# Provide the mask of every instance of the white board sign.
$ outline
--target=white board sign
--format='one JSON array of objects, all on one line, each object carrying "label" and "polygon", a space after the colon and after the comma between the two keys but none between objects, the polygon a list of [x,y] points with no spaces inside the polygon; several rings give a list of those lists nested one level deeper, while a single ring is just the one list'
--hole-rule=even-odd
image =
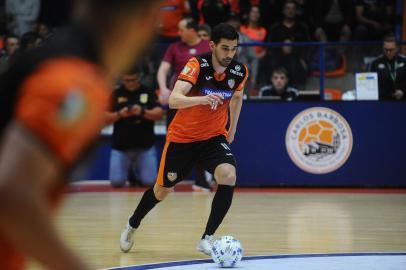
[{"label": "white board sign", "polygon": [[378,79],[377,74],[376,72],[373,72],[369,73],[356,73],[356,92],[357,100],[377,100],[379,99],[378,90]]}]

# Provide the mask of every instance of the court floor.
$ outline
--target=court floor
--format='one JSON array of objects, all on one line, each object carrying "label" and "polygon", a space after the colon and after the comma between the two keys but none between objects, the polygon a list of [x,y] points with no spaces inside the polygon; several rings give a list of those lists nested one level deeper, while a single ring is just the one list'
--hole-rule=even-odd
[{"label": "court floor", "polygon": [[[371,262],[377,261],[381,262],[393,257],[400,260],[394,263],[402,268],[381,268],[386,269],[406,269],[406,259],[403,255],[406,251],[406,190],[331,190],[305,189],[299,190],[293,189],[237,190],[230,212],[215,236],[232,235],[241,241],[246,259],[239,267],[243,269],[269,269],[251,266],[253,262],[268,265],[270,259],[272,264],[278,259],[289,258],[297,260],[313,256],[313,268],[300,269],[322,269],[314,266],[318,264],[331,267],[326,269],[354,269],[352,268],[332,268],[334,262],[345,257],[353,259],[355,264],[365,256],[348,257],[348,253],[371,253]],[[125,266],[178,261],[189,261],[188,267],[178,269],[214,269],[215,265],[209,261],[197,264],[193,260],[210,259],[194,250],[203,231],[210,209],[213,193],[207,194],[188,192],[174,192],[148,215],[135,234],[135,244],[131,252],[124,254],[119,249],[119,237],[123,227],[142,195],[142,192],[112,192],[108,190],[101,192],[82,192],[69,193],[62,208],[57,217],[57,223],[68,243],[78,251],[85,260],[97,269],[103,269],[117,267],[121,269],[154,269],[152,268],[125,268]],[[377,263],[372,263],[367,269],[381,269]],[[381,253],[392,253],[392,256],[375,257]],[[295,261],[296,268],[290,268],[286,260],[287,265],[278,269],[298,269]],[[253,259],[248,256],[263,256],[261,260]],[[29,269],[42,269],[35,265],[31,265]],[[322,261],[318,260],[316,254],[321,254]],[[338,254],[338,259],[334,260],[333,254]],[[330,258],[323,255],[330,254]]]}]

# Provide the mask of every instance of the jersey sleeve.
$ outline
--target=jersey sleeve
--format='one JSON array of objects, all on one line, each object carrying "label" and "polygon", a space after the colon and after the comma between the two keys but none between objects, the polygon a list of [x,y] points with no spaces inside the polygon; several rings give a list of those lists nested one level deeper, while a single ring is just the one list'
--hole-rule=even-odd
[{"label": "jersey sleeve", "polygon": [[108,110],[109,98],[109,87],[91,64],[80,60],[54,60],[44,64],[24,81],[20,90],[20,96],[15,108],[15,119],[29,130],[40,142],[44,144],[61,164],[67,166],[73,165],[100,131],[104,123],[104,113]]},{"label": "jersey sleeve", "polygon": [[185,81],[190,83],[193,85],[195,85],[198,79],[200,71],[200,64],[198,60],[194,57],[190,59],[183,69],[178,77],[178,80]]},{"label": "jersey sleeve", "polygon": [[246,72],[245,76],[243,80],[237,88],[236,91],[242,91],[244,88],[249,75],[249,72],[247,67],[246,66],[245,64],[244,67],[246,71]]}]

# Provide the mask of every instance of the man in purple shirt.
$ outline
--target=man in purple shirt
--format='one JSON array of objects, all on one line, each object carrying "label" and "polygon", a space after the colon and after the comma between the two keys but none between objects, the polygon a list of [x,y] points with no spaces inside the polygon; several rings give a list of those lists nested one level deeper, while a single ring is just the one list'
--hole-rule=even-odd
[{"label": "man in purple shirt", "polygon": [[[160,90],[161,103],[166,104],[174,83],[189,59],[195,56],[209,52],[210,49],[208,41],[200,39],[198,35],[198,24],[191,18],[185,18],[180,21],[178,25],[181,41],[171,44],[167,50],[161,63],[158,71],[157,78]],[[170,80],[170,84],[168,87],[167,79],[172,67],[174,69],[174,73]]]}]

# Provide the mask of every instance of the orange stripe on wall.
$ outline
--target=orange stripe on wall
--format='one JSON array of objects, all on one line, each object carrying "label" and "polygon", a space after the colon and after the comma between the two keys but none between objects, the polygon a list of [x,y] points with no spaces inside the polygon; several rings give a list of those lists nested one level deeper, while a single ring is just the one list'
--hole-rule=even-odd
[{"label": "orange stripe on wall", "polygon": [[157,180],[158,181],[156,181],[159,186],[163,186],[164,184],[164,175],[165,163],[167,151],[169,144],[168,140],[165,144],[162,155],[160,163],[160,165]]}]

